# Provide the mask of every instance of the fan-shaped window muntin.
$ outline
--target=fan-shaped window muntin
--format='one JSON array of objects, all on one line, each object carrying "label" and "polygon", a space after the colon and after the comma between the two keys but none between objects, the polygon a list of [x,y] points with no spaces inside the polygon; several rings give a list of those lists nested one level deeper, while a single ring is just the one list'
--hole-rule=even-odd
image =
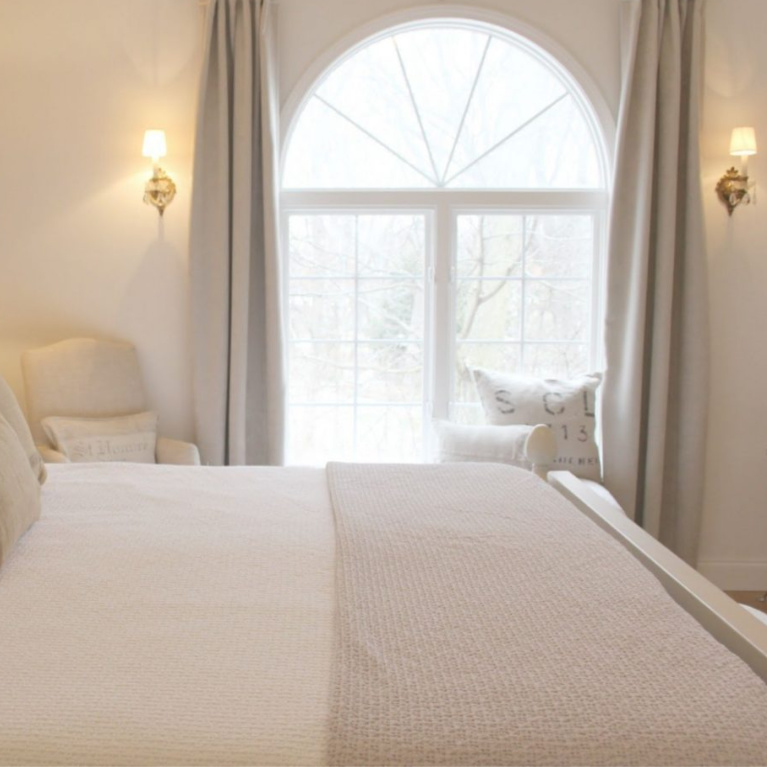
[{"label": "fan-shaped window muntin", "polygon": [[545,376],[574,375],[595,368],[598,344],[600,264],[607,200],[601,131],[586,98],[568,73],[535,45],[497,28],[460,21],[439,21],[398,28],[354,48],[327,70],[307,93],[295,117],[285,152],[282,194],[289,344],[288,461],[320,464],[329,459],[427,461],[433,454],[431,422],[435,416],[470,423],[483,420],[469,372],[471,365]]},{"label": "fan-shaped window muntin", "polygon": [[307,98],[291,135],[284,176],[285,188],[440,188],[597,189],[604,186],[598,135],[583,98],[573,82],[564,78],[555,63],[529,45],[490,29],[444,24],[402,29],[361,46],[330,69]]}]

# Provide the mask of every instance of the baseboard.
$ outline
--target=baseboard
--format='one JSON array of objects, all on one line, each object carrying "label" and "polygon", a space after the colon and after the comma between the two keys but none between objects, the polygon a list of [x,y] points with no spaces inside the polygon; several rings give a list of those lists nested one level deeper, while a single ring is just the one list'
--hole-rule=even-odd
[{"label": "baseboard", "polygon": [[698,571],[720,588],[729,591],[756,591],[760,590],[767,591],[767,561],[699,561],[697,567]]}]

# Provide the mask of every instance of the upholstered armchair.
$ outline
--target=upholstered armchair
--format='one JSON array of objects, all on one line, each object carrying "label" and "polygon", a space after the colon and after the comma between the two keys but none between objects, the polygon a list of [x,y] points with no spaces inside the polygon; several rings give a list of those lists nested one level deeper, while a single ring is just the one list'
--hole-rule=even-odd
[{"label": "upholstered armchair", "polygon": [[[136,351],[132,343],[76,338],[67,340],[45,347],[27,351],[22,354],[22,367],[30,428],[43,458],[48,462],[68,462],[67,457],[51,446],[41,423],[47,416],[64,416],[76,418],[106,418],[136,414],[146,410],[145,394]],[[157,437],[155,455],[157,463],[169,464],[200,465],[198,448],[193,444],[163,437]]]}]

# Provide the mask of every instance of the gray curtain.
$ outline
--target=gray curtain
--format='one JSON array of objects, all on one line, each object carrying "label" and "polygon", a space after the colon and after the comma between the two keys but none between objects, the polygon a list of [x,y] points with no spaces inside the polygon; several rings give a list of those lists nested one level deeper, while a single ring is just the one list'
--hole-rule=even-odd
[{"label": "gray curtain", "polygon": [[272,52],[272,25],[270,3],[257,0],[212,0],[207,8],[204,54],[195,153],[190,238],[192,333],[196,437],[205,464],[279,464],[283,462],[285,381],[280,304],[280,263],[277,230],[277,113]]},{"label": "gray curtain", "polygon": [[696,559],[702,498],[706,438],[708,355],[707,281],[700,179],[698,132],[702,71],[703,0],[643,0],[629,7],[629,43],[619,121],[609,248],[606,329],[607,370],[604,385],[602,409],[605,483],[626,510],[652,534],[692,564]]}]

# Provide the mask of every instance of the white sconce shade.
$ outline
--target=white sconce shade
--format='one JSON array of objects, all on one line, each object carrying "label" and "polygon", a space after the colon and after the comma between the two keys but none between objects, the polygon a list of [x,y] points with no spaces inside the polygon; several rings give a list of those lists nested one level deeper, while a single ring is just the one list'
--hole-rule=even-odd
[{"label": "white sconce shade", "polygon": [[732,130],[730,149],[730,154],[734,156],[748,156],[757,154],[757,148],[755,136],[755,132],[753,127],[737,127]]},{"label": "white sconce shade", "polygon": [[751,194],[755,188],[754,183],[749,183],[748,162],[748,157],[757,154],[757,148],[754,128],[749,126],[733,128],[731,136],[730,149],[731,155],[740,157],[740,171],[734,167],[729,168],[717,183],[715,190],[719,198],[728,210],[728,214],[732,215],[733,210],[741,204],[749,204],[752,198]]},{"label": "white sconce shade", "polygon": [[144,137],[142,154],[146,157],[150,157],[155,161],[167,154],[167,148],[164,130],[146,130]]},{"label": "white sconce shade", "polygon": [[142,152],[143,156],[152,158],[154,167],[152,177],[145,183],[144,202],[157,208],[161,217],[166,207],[171,203],[176,193],[176,187],[174,182],[163,169],[159,167],[158,160],[166,155],[167,149],[164,130],[151,129],[145,132]]}]

